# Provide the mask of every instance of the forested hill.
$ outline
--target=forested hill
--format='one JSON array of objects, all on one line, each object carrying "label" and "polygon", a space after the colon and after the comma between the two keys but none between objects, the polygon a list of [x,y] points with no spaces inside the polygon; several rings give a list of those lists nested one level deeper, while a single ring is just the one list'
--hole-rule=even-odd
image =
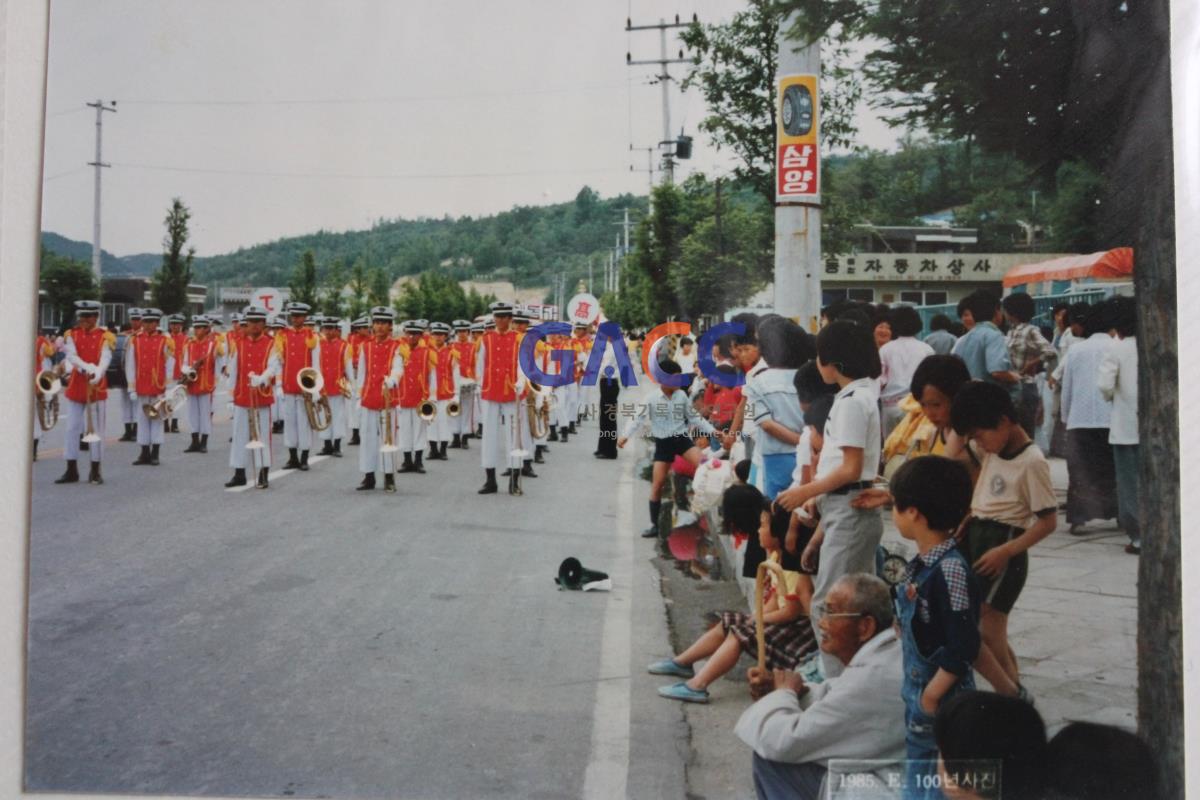
[{"label": "forested hill", "polygon": [[[161,266],[162,257],[161,253],[148,253],[119,257],[101,248],[102,272],[108,275],[136,275],[149,276]],[[53,253],[90,264],[92,255],[92,243],[69,239],[55,233],[43,231],[41,235],[42,246]]]},{"label": "forested hill", "polygon": [[436,269],[458,281],[484,275],[496,280],[512,280],[518,287],[547,286],[561,269],[572,275],[586,274],[589,258],[600,275],[600,264],[614,244],[626,208],[630,208],[631,225],[642,218],[647,206],[646,198],[627,194],[603,200],[591,188],[584,187],[573,202],[538,207],[520,206],[493,216],[379,221],[370,230],[335,233],[324,231],[283,239],[197,260],[196,281],[209,284],[286,285],[305,252],[311,249],[321,272],[339,260],[348,272],[360,259],[368,270],[381,269],[392,279]]}]

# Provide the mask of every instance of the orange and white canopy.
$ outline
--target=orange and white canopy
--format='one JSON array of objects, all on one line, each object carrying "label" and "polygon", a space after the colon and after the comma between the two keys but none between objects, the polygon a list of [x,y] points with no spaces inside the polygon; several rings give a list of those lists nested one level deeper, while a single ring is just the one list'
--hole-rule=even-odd
[{"label": "orange and white canopy", "polygon": [[1111,280],[1131,277],[1133,273],[1133,248],[1122,247],[1087,255],[1069,256],[1036,263],[1019,265],[1009,270],[1003,279],[1003,285],[1007,288],[1019,285],[1049,281],[1063,281],[1089,277],[1105,280]]}]

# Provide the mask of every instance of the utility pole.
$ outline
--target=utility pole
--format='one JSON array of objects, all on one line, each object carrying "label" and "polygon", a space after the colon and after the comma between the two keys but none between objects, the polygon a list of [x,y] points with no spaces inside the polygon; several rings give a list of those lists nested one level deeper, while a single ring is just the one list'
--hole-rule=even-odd
[{"label": "utility pole", "polygon": [[87,164],[95,167],[94,188],[94,207],[92,268],[97,287],[101,289],[101,169],[112,166],[102,161],[102,114],[106,111],[116,113],[116,101],[112,101],[111,105],[106,105],[102,100],[98,100],[94,103],[87,103],[86,106],[96,108],[96,137],[95,160]]},{"label": "utility pole", "polygon": [[[669,83],[673,78],[668,71],[668,63],[689,63],[690,59],[685,59],[681,48],[678,58],[670,59],[667,55],[667,46],[666,33],[668,29],[688,27],[699,20],[693,13],[691,22],[681,22],[677,14],[674,23],[667,23],[662,17],[657,25],[644,25],[634,26],[629,18],[627,18],[626,32],[644,30],[658,30],[660,34],[660,59],[633,61],[631,53],[627,53],[627,66],[655,64],[661,67],[661,73],[656,76],[662,87],[663,127],[663,140],[659,146],[671,143],[669,97]],[[665,154],[663,161],[664,179],[667,184],[673,183],[674,152]]]},{"label": "utility pole", "polygon": [[647,168],[644,170],[636,170],[632,163],[630,166],[630,171],[646,171],[648,174],[648,201],[651,196],[653,190],[654,180],[653,176],[655,171],[653,163],[653,155],[657,148],[645,147],[636,148],[630,143],[630,151],[645,151],[647,154]]},{"label": "utility pole", "polygon": [[[821,246],[821,216],[820,197],[814,193],[806,199],[776,198],[775,217],[774,306],[776,313],[796,319],[800,325],[811,332],[816,332],[821,300],[820,268]],[[797,43],[786,38],[795,23],[799,14],[793,14],[780,24],[777,36],[777,79],[797,75],[820,75],[819,43],[815,41],[797,49]],[[811,124],[815,129],[819,124],[820,105],[818,96],[812,96]],[[780,187],[779,173],[786,165],[777,163],[775,179],[777,195]],[[812,148],[819,157],[816,134]],[[812,159],[817,166],[813,171],[819,176],[819,160]],[[776,160],[780,159],[777,145]]]}]

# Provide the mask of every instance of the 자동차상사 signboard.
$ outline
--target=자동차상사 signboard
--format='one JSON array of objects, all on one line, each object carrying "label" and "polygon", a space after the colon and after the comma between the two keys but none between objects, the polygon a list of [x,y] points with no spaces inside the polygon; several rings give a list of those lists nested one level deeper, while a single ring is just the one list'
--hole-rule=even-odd
[{"label": "\uc790\ub3d9\ucc28\uc0c1\uc0ac signboard", "polygon": [[818,76],[814,74],[800,74],[780,77],[778,87],[776,165],[776,201],[782,203],[820,204],[819,110]]}]

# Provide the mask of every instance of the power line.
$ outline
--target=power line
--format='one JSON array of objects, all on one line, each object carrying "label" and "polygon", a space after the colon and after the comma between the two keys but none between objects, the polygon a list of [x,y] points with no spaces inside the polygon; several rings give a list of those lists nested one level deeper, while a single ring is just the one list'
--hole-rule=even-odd
[{"label": "power line", "polygon": [[130,169],[171,172],[263,177],[352,179],[375,180],[405,180],[514,177],[541,175],[614,173],[625,171],[623,167],[614,167],[583,169],[556,169],[498,172],[463,173],[322,173],[208,168],[114,162],[114,166]]},{"label": "power line", "polygon": [[88,165],[84,165],[43,178],[43,183],[49,182],[57,179],[81,172],[87,169]]}]

